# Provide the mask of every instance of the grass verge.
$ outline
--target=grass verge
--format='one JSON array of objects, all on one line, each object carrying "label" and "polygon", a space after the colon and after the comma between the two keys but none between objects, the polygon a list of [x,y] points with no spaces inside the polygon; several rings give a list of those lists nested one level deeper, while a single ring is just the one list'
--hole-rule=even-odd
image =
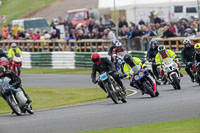
[{"label": "grass verge", "polygon": [[87,75],[91,74],[91,69],[87,68],[83,69],[85,68],[68,69],[60,69],[44,68],[33,68],[29,69],[23,68],[22,70],[22,74],[71,74],[80,75],[78,74],[83,75]]},{"label": "grass verge", "polygon": [[[32,99],[33,100],[32,104],[34,109],[36,110],[41,109],[50,108],[67,105],[71,105],[89,102],[90,101],[95,101],[103,99],[107,98],[106,97],[106,95],[101,89],[97,88],[73,88],[75,89],[69,88],[53,88],[29,87],[25,87],[26,92],[27,92]],[[9,113],[11,112],[11,110],[6,102],[1,97],[0,99],[0,103],[1,101],[0,108],[0,114]]]},{"label": "grass verge", "polygon": [[154,124],[145,125],[139,126],[129,127],[121,128],[111,129],[95,131],[85,132],[83,133],[200,133],[200,118],[196,118],[194,119],[183,120],[179,121],[165,122]]},{"label": "grass verge", "polygon": [[13,20],[19,18],[21,18],[34,11],[41,8],[46,6],[55,1],[56,0],[2,0],[2,6],[0,8],[0,16],[6,16],[7,24],[11,22]]}]

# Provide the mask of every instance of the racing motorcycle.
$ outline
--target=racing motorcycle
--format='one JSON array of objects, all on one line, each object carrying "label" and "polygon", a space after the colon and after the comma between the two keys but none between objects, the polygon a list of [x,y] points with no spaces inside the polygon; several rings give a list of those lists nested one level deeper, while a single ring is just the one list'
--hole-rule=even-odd
[{"label": "racing motorcycle", "polygon": [[27,104],[27,99],[24,94],[21,88],[14,89],[13,87],[9,85],[8,81],[7,81],[4,79],[0,79],[0,96],[3,97],[3,98],[8,104],[12,110],[13,112],[14,113],[19,116],[23,114],[21,113],[25,113],[28,112],[30,114],[34,114],[34,112],[32,108],[32,105],[31,104]]},{"label": "racing motorcycle", "polygon": [[123,57],[121,56],[117,56],[116,59],[116,66],[115,64],[117,72],[119,72],[121,69],[121,73],[124,74],[124,70],[123,69],[125,62]]},{"label": "racing motorcycle", "polygon": [[17,75],[20,76],[21,72],[22,60],[22,56],[20,54],[16,53],[12,60],[11,67],[11,71]]},{"label": "racing motorcycle", "polygon": [[6,70],[9,70],[9,62],[7,58],[3,57],[1,57],[0,60],[0,66],[4,66]]},{"label": "racing motorcycle", "polygon": [[121,100],[124,104],[125,103],[127,102],[126,98],[126,94],[121,87],[114,79],[111,75],[106,72],[104,72],[100,74],[99,79],[100,80],[101,80],[106,90],[106,91],[109,95],[109,96],[115,104],[119,104],[117,103]]},{"label": "racing motorcycle", "polygon": [[142,91],[143,95],[145,92],[145,94],[149,94],[151,97],[155,97],[159,96],[159,93],[157,89],[157,85],[155,81],[155,80],[146,69],[141,69],[143,68],[139,65],[137,65],[133,67],[130,71],[131,79],[130,77],[131,81],[131,84],[138,89]]},{"label": "racing motorcycle", "polygon": [[180,80],[181,78],[179,69],[177,63],[174,62],[173,59],[169,58],[165,58],[167,59],[163,59],[162,68],[164,72],[165,79],[171,84],[172,84],[174,89],[176,89],[180,90],[181,88],[180,84]]},{"label": "racing motorcycle", "polygon": [[197,83],[200,85],[200,63],[195,62],[194,69],[193,67],[194,72],[194,76]]}]

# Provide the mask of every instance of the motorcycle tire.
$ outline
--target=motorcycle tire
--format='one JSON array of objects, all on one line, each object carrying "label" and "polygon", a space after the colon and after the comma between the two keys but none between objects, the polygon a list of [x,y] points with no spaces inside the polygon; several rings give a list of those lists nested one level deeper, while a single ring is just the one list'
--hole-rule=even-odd
[{"label": "motorcycle tire", "polygon": [[13,97],[14,96],[10,95],[6,97],[6,101],[14,113],[19,116],[23,113],[22,112],[18,105],[18,102],[17,104],[15,99],[13,99]]},{"label": "motorcycle tire", "polygon": [[180,90],[181,89],[180,82],[174,73],[172,76],[173,83],[175,88],[174,89]]},{"label": "motorcycle tire", "polygon": [[21,72],[21,67],[19,66],[17,66],[17,75],[20,76]]},{"label": "motorcycle tire", "polygon": [[115,86],[119,88],[119,93],[118,91],[120,98],[121,96],[121,100],[124,104],[125,103],[127,102],[126,98],[126,94],[118,84]]},{"label": "motorcycle tire", "polygon": [[155,94],[151,87],[149,87],[149,85],[145,82],[143,82],[143,86],[144,88],[151,97],[155,97]]},{"label": "motorcycle tire", "polygon": [[159,96],[159,92],[157,90],[155,93],[155,97],[158,97]]},{"label": "motorcycle tire", "polygon": [[115,104],[118,104],[118,97],[114,91],[112,90],[116,88],[112,88],[115,86],[111,85],[107,84],[109,83],[105,83],[104,85],[110,97]]}]

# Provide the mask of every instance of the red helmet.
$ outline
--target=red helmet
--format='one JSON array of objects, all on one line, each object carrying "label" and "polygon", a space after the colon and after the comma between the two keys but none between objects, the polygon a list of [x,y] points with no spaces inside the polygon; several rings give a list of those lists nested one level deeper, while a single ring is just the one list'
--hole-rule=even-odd
[{"label": "red helmet", "polygon": [[101,58],[99,54],[95,52],[95,53],[92,54],[91,59],[95,64],[99,64],[101,60]]}]

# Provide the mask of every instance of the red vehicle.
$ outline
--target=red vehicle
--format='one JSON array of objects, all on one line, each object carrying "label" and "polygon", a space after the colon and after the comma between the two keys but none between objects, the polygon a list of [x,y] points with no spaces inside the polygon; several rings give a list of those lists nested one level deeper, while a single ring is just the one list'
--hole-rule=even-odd
[{"label": "red vehicle", "polygon": [[19,54],[15,54],[15,55],[12,60],[11,67],[11,71],[17,75],[20,76],[21,72],[22,60],[22,56]]},{"label": "red vehicle", "polygon": [[0,60],[0,66],[3,66],[7,69],[5,70],[9,70],[9,62],[7,58],[3,57],[1,57]]},{"label": "red vehicle", "polygon": [[82,9],[69,10],[67,13],[68,18],[72,23],[73,26],[76,26],[81,23],[82,24],[84,25],[82,26],[86,26],[88,25],[88,21],[89,17],[91,17],[97,20],[101,19],[100,18],[100,14],[98,10],[94,9],[91,10],[84,8]]}]

